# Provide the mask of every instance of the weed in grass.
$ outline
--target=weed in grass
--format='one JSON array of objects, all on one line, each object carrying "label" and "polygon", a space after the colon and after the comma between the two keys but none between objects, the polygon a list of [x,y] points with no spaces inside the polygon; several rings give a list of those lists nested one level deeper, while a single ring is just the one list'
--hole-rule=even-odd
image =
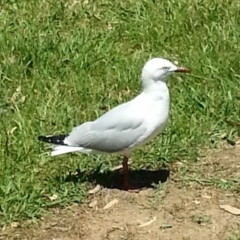
[{"label": "weed in grass", "polygon": [[209,216],[199,215],[193,215],[192,217],[192,221],[197,223],[198,224],[210,224],[211,222],[211,218]]}]

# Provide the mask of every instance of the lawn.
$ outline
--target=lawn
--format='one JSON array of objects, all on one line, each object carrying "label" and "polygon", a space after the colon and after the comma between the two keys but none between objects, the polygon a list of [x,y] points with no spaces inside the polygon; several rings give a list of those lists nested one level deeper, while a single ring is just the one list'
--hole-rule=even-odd
[{"label": "lawn", "polygon": [[[83,176],[75,181],[66,181],[67,176],[79,169],[86,175],[97,170],[103,172],[118,164],[121,159],[117,156],[90,156],[82,154],[71,154],[50,158],[48,146],[37,141],[37,135],[66,133],[80,123],[94,119],[115,106],[131,99],[141,91],[140,75],[143,65],[149,58],[159,56],[167,58],[193,70],[190,75],[178,75],[170,78],[169,85],[171,96],[171,117],[165,132],[144,148],[133,153],[131,168],[136,169],[144,168],[155,169],[170,165],[176,161],[186,160],[196,164],[204,149],[217,148],[222,141],[223,136],[232,144],[240,132],[239,127],[226,121],[238,122],[240,118],[240,49],[239,45],[240,33],[240,2],[235,0],[153,1],[124,1],[94,0],[76,1],[34,0],[12,1],[3,0],[0,4],[0,122],[0,149],[0,214],[1,224],[26,219],[36,219],[43,215],[50,207],[61,206],[84,200],[87,189],[92,186]],[[53,195],[59,196],[55,201],[50,200]]]}]

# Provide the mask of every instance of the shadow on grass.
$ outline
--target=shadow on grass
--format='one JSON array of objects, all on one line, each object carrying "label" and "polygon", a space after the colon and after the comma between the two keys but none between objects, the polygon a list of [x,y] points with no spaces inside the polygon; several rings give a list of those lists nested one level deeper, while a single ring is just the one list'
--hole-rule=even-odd
[{"label": "shadow on grass", "polygon": [[[123,183],[123,176],[121,172],[122,171],[116,170],[118,171],[109,171],[102,173],[98,171],[93,172],[95,173],[90,173],[84,172],[80,170],[77,170],[77,171],[74,175],[70,174],[65,178],[66,183],[67,182],[77,182],[81,181],[82,182],[87,181],[92,183],[96,185],[96,184],[100,184],[102,187],[112,189],[122,189]],[[152,188],[154,184],[158,184],[160,182],[166,182],[168,178],[170,175],[170,171],[165,169],[164,169],[159,170],[129,170],[129,181],[131,188],[131,189]]]}]

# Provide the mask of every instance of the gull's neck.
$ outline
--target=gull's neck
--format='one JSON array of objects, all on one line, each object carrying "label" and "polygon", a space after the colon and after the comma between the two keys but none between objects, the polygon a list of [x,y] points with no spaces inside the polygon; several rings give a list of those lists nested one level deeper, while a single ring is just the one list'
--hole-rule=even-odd
[{"label": "gull's neck", "polygon": [[143,84],[143,93],[149,97],[150,98],[154,100],[163,100],[167,102],[169,102],[169,91],[166,83],[162,81],[156,81],[158,82],[150,81],[149,80],[149,84]]}]

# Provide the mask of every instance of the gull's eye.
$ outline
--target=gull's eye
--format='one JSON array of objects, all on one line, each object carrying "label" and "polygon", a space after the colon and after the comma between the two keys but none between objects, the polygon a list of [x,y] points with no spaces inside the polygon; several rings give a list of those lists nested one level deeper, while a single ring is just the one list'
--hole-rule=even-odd
[{"label": "gull's eye", "polygon": [[167,71],[171,68],[167,67],[164,67],[162,69],[165,71]]}]

